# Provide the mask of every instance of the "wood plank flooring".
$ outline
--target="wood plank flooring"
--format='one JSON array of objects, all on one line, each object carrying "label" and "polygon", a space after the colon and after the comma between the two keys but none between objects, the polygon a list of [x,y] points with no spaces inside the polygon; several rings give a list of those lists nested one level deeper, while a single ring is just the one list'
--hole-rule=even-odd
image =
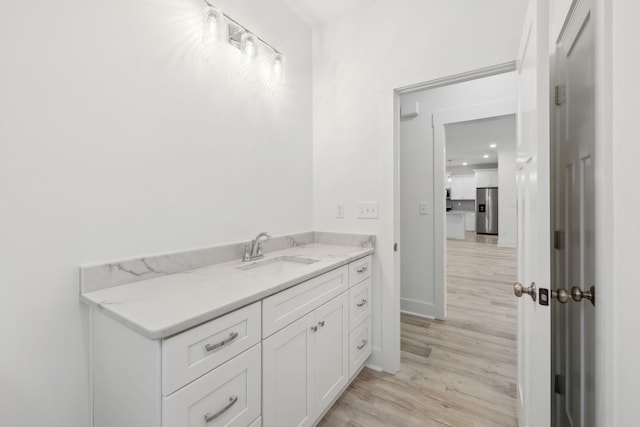
[{"label": "wood plank flooring", "polygon": [[449,426],[456,427],[516,427],[516,302],[512,289],[516,274],[516,249],[496,247],[495,238],[467,233],[467,240],[447,240],[448,318],[444,321],[431,320],[409,315],[402,314],[401,370],[394,376],[365,368],[318,425],[322,427],[375,427],[380,426],[409,427]]}]

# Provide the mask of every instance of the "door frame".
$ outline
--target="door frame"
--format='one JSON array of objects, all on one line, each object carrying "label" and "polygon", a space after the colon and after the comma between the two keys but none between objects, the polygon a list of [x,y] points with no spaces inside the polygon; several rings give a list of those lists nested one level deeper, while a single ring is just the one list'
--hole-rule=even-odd
[{"label": "door frame", "polygon": [[[402,247],[400,231],[400,127],[400,95],[422,91],[515,71],[516,67],[516,61],[508,62],[448,76],[409,84],[397,84],[387,81],[382,81],[381,86],[390,88],[392,112],[393,118],[391,131],[393,136],[392,155],[392,173],[393,185],[390,189],[393,202],[392,229],[392,242]],[[396,373],[400,368],[400,316],[401,250],[393,252],[390,289],[381,289],[381,296],[385,295],[389,297],[390,304],[381,304],[381,324],[382,354],[380,359],[375,357],[371,366],[379,368],[390,373]],[[444,189],[444,182],[441,176],[439,186],[442,195]],[[443,216],[441,225],[444,225],[444,200],[441,200]],[[390,100],[384,96],[380,99],[385,104]],[[434,213],[439,206],[434,204]],[[415,77],[412,81],[420,81]]]},{"label": "door frame", "polygon": [[[433,114],[434,150],[434,195],[443,195],[446,187],[444,180],[446,169],[446,139],[445,126],[456,123],[513,115],[517,114],[517,98],[509,98],[488,103],[461,107],[454,109],[437,112]],[[445,320],[447,311],[446,256],[446,216],[445,201],[443,197],[435,197],[434,204],[434,251],[434,263],[435,307],[436,319]]]},{"label": "door frame", "polygon": [[[516,61],[509,62],[423,82],[400,87],[393,90],[393,107],[394,111],[393,134],[393,241],[402,247],[400,232],[400,110],[400,95],[413,93],[511,72],[516,71]],[[434,171],[433,194],[444,194],[445,185],[444,178],[445,163],[444,140],[438,138],[438,129],[442,128],[442,137],[444,137],[444,124],[469,120],[485,118],[515,113],[515,100],[511,99],[477,106],[467,106],[437,113],[433,116],[434,136]],[[433,202],[433,212],[441,212],[442,215],[434,215],[434,257],[436,292],[436,304],[443,308],[437,310],[442,316],[436,317],[443,320],[446,316],[446,279],[445,256],[446,224],[444,199],[436,197]],[[393,308],[389,313],[390,319],[383,314],[384,324],[393,325],[393,329],[400,331],[400,289],[401,278],[400,263],[402,254],[401,250],[394,253],[393,262]],[[388,372],[397,372],[400,367],[400,343],[399,337],[392,355],[387,354],[387,367],[394,367]],[[436,128],[436,119],[439,124]]]}]

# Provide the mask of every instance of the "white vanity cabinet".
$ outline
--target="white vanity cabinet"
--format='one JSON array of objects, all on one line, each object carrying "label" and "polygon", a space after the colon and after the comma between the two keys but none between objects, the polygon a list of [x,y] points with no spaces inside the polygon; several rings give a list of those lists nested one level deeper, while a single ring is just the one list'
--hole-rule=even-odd
[{"label": "white vanity cabinet", "polygon": [[364,365],[371,352],[371,325],[372,259],[370,255],[309,279],[251,304],[164,339],[151,339],[105,314],[99,305],[91,307],[91,367],[93,414],[93,427],[286,427],[315,425]]},{"label": "white vanity cabinet", "polygon": [[347,321],[347,308],[348,302],[345,292],[266,339],[263,345],[263,427],[311,426],[342,391],[348,382]]},{"label": "white vanity cabinet", "polygon": [[93,395],[93,427],[173,427],[199,425],[210,427],[247,427],[261,416],[261,344],[260,327],[261,303],[257,302],[164,340],[150,340],[97,311],[92,311]]},{"label": "white vanity cabinet", "polygon": [[[312,286],[305,287],[304,283],[263,300],[263,427],[313,426],[343,391],[371,354],[371,255],[315,278]],[[271,334],[278,319],[291,319],[278,325],[282,328]]]}]

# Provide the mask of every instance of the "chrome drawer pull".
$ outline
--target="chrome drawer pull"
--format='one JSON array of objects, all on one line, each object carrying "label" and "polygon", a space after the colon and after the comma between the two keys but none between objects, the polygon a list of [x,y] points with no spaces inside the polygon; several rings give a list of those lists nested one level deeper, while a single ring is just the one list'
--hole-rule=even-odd
[{"label": "chrome drawer pull", "polygon": [[234,332],[230,333],[229,337],[222,341],[218,343],[214,344],[209,344],[205,345],[205,348],[207,352],[211,352],[217,350],[233,341],[238,337],[238,333],[237,332]]},{"label": "chrome drawer pull", "polygon": [[366,271],[368,267],[366,266],[368,265],[364,265],[360,267],[355,271],[358,273],[362,273]]},{"label": "chrome drawer pull", "polygon": [[363,299],[360,304],[359,302],[357,305],[358,308],[362,307],[367,304],[367,300],[365,299]]},{"label": "chrome drawer pull", "polygon": [[367,345],[368,341],[369,340],[363,340],[362,344],[358,346],[357,347],[358,350],[361,350]]},{"label": "chrome drawer pull", "polygon": [[225,407],[215,414],[212,415],[208,413],[204,415],[205,423],[209,423],[213,421],[217,418],[224,414],[227,411],[238,401],[238,397],[236,396],[231,396],[229,399],[230,403]]}]

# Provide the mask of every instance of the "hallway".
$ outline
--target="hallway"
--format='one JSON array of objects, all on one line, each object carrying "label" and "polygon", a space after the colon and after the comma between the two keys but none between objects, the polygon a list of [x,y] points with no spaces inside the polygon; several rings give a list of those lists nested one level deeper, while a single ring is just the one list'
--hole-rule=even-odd
[{"label": "hallway", "polygon": [[365,369],[320,423],[321,427],[425,426],[484,427],[507,427],[516,425],[516,300],[512,291],[517,266],[515,249],[496,247],[494,237],[477,237],[472,233],[467,233],[467,240],[447,240],[448,319],[444,321],[431,320],[402,314],[401,371],[394,376]]}]

